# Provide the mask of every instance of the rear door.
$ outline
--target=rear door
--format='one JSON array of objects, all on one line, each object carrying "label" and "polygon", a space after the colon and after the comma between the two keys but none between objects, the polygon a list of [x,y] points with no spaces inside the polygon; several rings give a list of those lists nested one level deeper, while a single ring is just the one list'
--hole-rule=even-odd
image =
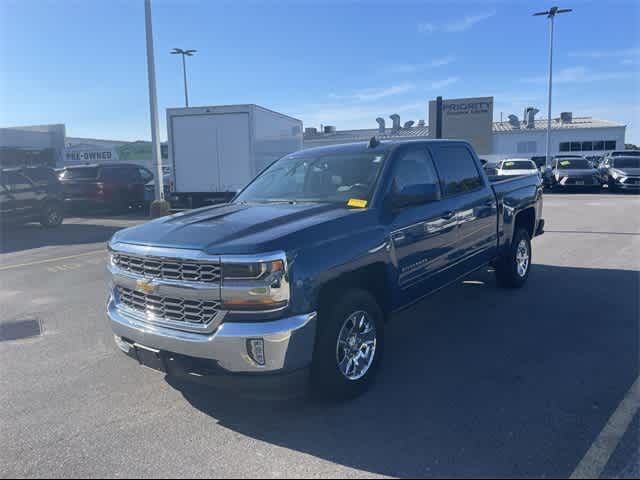
[{"label": "rear door", "polygon": [[494,192],[482,174],[473,154],[468,146],[462,143],[443,143],[430,146],[440,178],[444,197],[455,204],[458,235],[456,248],[451,257],[451,266],[457,276],[464,274],[489,262],[496,255],[497,241],[497,203]]},{"label": "rear door", "polygon": [[[405,305],[425,295],[442,284],[441,275],[445,270],[456,243],[456,215],[451,201],[445,199],[410,207],[394,212],[391,229],[392,253],[397,264],[399,295],[397,306]],[[396,152],[393,169],[393,188],[398,191],[407,186],[415,184],[439,184],[438,177],[429,153],[425,146],[406,146]]]}]

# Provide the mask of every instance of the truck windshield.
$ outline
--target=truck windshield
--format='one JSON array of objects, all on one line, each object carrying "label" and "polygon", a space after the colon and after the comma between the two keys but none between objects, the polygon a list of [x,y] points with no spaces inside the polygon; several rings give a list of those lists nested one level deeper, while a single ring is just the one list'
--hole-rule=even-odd
[{"label": "truck windshield", "polygon": [[563,159],[557,159],[557,169],[588,169],[592,168],[591,164],[585,159],[567,158]]},{"label": "truck windshield", "polygon": [[640,157],[621,157],[613,159],[613,168],[640,168]]},{"label": "truck windshield", "polygon": [[502,170],[535,170],[536,168],[534,163],[530,161],[505,161],[502,165]]},{"label": "truck windshield", "polygon": [[276,202],[281,201],[342,203],[354,199],[368,201],[373,191],[380,170],[385,158],[385,154],[368,152],[340,153],[309,153],[301,152],[284,157],[276,162],[260,175],[237,197],[236,202]]}]

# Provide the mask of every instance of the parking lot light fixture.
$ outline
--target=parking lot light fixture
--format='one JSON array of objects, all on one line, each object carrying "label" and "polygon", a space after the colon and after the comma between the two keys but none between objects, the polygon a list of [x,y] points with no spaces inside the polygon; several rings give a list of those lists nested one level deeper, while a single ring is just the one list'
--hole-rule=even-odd
[{"label": "parking lot light fixture", "polygon": [[174,48],[170,53],[174,55],[182,55],[182,56],[184,87],[185,103],[186,107],[189,107],[188,93],[185,56],[190,56],[194,56],[192,55],[198,51],[194,49],[190,49],[186,50],[178,48]]},{"label": "parking lot light fixture", "polygon": [[554,29],[554,24],[555,16],[562,13],[568,13],[572,11],[572,9],[562,9],[556,6],[555,6],[547,11],[535,13],[534,16],[546,16],[549,20],[549,34],[550,38],[549,43],[549,75],[548,98],[547,136],[546,143],[546,166],[549,167],[550,161],[550,148],[551,126],[552,89],[553,53]]}]

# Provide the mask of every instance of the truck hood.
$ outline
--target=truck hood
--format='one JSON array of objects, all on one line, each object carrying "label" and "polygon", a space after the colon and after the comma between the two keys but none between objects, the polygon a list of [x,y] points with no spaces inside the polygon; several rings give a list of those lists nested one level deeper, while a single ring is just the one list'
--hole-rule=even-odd
[{"label": "truck hood", "polygon": [[213,255],[227,254],[261,253],[279,250],[286,250],[316,241],[318,237],[317,233],[322,232],[324,238],[330,237],[335,229],[335,235],[358,229],[358,222],[352,220],[367,214],[370,210],[358,209],[350,209],[343,205],[308,203],[299,203],[241,204],[233,203],[209,207],[158,219],[135,227],[123,230],[115,234],[111,242],[116,243],[120,242],[140,245],[201,250]]}]

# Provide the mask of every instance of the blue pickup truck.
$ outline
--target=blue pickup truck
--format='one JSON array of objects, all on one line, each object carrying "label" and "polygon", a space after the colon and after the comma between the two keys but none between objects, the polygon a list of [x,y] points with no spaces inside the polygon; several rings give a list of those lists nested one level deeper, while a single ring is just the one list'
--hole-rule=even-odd
[{"label": "blue pickup truck", "polygon": [[374,138],[369,142],[303,150],[280,159],[263,171],[230,203],[177,214],[118,232],[109,243],[112,283],[107,311],[118,347],[142,364],[175,376],[223,382],[231,378],[257,385],[284,379],[309,379],[315,391],[343,399],[364,392],[375,377],[384,351],[385,323],[393,314],[482,267],[494,265],[498,285],[517,288],[524,285],[531,271],[532,238],[543,233],[541,180],[538,175],[505,178],[487,178],[472,147],[464,141],[442,140],[381,143]]}]

